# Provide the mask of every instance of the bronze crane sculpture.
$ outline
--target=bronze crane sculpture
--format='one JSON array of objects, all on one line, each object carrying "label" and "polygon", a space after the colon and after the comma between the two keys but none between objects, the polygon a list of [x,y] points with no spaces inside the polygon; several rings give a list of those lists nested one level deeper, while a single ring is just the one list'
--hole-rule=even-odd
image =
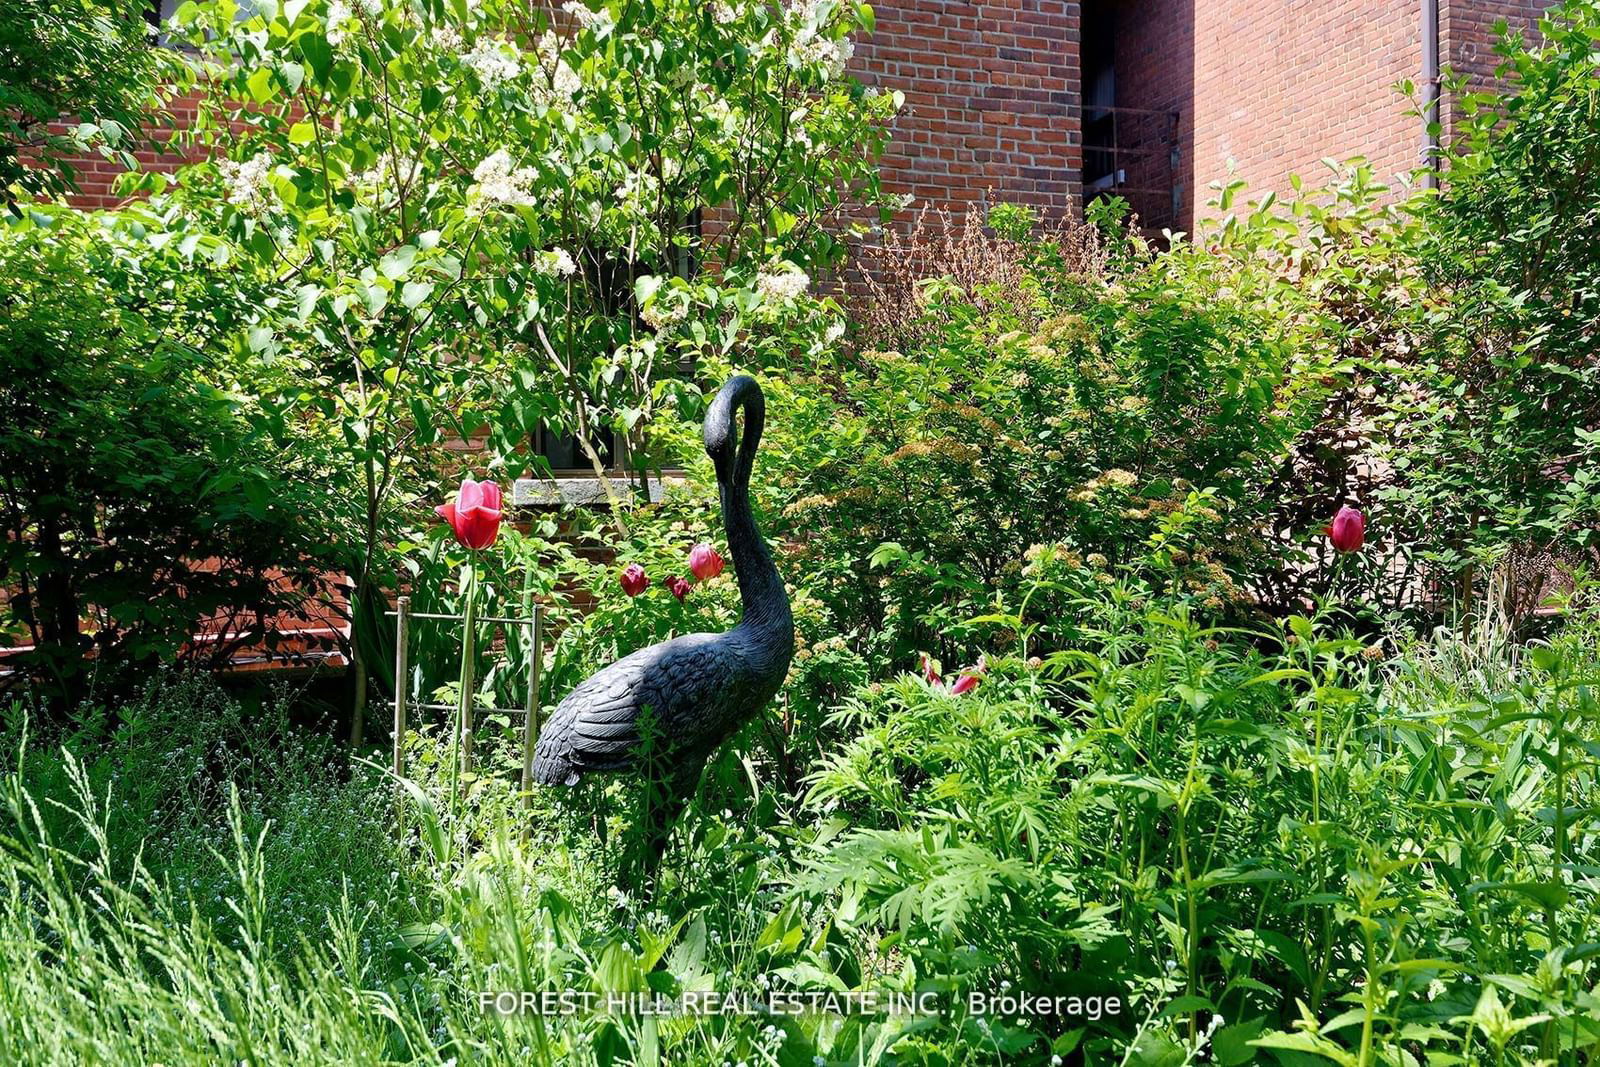
[{"label": "bronze crane sculpture", "polygon": [[[750,476],[764,424],[764,397],[755,379],[740,375],[727,380],[712,403],[703,423],[703,441],[715,468],[724,527],[742,600],[742,620],[727,633],[689,633],[634,652],[585,679],[563,700],[541,731],[535,754],[533,777],[542,784],[574,785],[588,772],[631,771],[645,773],[659,802],[639,840],[645,874],[654,869],[671,828],[696,789],[707,758],[769,702],[784,682],[794,649],[793,617],[785,587],[753,517],[749,496]],[[736,429],[735,415],[743,410],[743,434]],[[649,757],[643,753],[646,732],[651,740]]]}]

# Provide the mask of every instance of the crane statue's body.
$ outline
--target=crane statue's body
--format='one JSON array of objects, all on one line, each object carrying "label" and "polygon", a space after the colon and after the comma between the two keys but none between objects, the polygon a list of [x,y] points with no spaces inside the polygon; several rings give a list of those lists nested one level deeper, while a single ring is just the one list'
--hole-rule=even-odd
[{"label": "crane statue's body", "polygon": [[[715,466],[723,521],[742,599],[742,620],[728,632],[687,634],[632,653],[584,680],[563,700],[538,736],[533,777],[543,784],[574,785],[588,772],[641,771],[652,777],[660,803],[641,842],[644,867],[654,869],[670,829],[696,788],[707,758],[772,699],[785,678],[794,648],[793,618],[784,585],[753,519],[748,486],[764,422],[764,397],[755,379],[738,375],[726,381],[707,412],[703,427],[704,445]],[[648,761],[641,753],[647,715],[652,746]],[[736,430],[735,415],[744,410],[743,434]]]}]

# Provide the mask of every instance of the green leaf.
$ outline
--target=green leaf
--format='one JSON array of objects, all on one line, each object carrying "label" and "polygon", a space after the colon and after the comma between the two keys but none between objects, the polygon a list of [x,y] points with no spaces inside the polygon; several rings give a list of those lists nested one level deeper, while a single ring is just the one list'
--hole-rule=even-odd
[{"label": "green leaf", "polygon": [[246,86],[253,100],[258,104],[268,102],[275,93],[271,68],[262,67],[255,70],[246,80]]},{"label": "green leaf", "polygon": [[414,309],[428,299],[435,287],[433,283],[429,282],[412,281],[403,284],[401,302],[406,309]]},{"label": "green leaf", "polygon": [[400,245],[381,259],[378,266],[379,271],[389,280],[398,280],[406,275],[410,270],[418,251],[414,245]]}]

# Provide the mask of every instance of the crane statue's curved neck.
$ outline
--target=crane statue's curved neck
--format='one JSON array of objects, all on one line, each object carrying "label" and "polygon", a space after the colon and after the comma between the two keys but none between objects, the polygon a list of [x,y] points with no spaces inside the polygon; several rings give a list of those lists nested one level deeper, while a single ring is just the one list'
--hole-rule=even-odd
[{"label": "crane statue's curved neck", "polygon": [[[756,525],[749,498],[749,484],[756,452],[764,425],[764,398],[756,381],[746,375],[731,378],[722,388],[707,413],[703,431],[706,449],[716,469],[725,532],[736,571],[743,608],[742,627],[783,632],[792,640],[792,617],[786,592],[768,548]],[[740,409],[745,414],[742,434],[736,425],[735,416]]]}]

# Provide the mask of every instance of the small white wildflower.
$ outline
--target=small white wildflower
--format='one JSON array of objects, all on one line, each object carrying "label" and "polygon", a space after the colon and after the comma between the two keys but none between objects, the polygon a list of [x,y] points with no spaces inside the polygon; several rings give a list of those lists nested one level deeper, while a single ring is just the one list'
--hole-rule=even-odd
[{"label": "small white wildflower", "polygon": [[575,262],[565,248],[558,247],[539,253],[535,270],[544,275],[551,277],[571,277],[576,271]]},{"label": "small white wildflower", "polygon": [[757,279],[756,288],[763,301],[776,303],[780,303],[792,300],[804,294],[810,286],[810,278],[806,273],[794,267],[785,265],[781,269],[761,272]]},{"label": "small white wildflower", "polygon": [[1213,1033],[1225,1024],[1225,1017],[1219,1013],[1211,1017],[1208,1022],[1207,1029],[1208,1034]]},{"label": "small white wildflower", "polygon": [[1051,1067],[1061,1067],[1063,1060],[1059,1053],[1051,1056]]},{"label": "small white wildflower", "polygon": [[1446,992],[1446,988],[1442,981],[1436,978],[1429,983],[1426,991],[1427,999],[1432,1001]]},{"label": "small white wildflower", "polygon": [[841,322],[835,322],[828,327],[824,334],[824,344],[828,345],[832,345],[842,338],[845,332],[845,325]]},{"label": "small white wildflower", "polygon": [[273,209],[278,204],[277,195],[269,183],[274,164],[270,156],[263,153],[242,162],[220,160],[217,167],[227,187],[225,198],[226,202],[248,214],[258,214]]},{"label": "small white wildflower", "polygon": [[493,89],[505,82],[516,78],[521,72],[520,54],[515,47],[498,38],[485,38],[478,41],[473,49],[462,56],[462,63],[474,71],[486,88]]}]

